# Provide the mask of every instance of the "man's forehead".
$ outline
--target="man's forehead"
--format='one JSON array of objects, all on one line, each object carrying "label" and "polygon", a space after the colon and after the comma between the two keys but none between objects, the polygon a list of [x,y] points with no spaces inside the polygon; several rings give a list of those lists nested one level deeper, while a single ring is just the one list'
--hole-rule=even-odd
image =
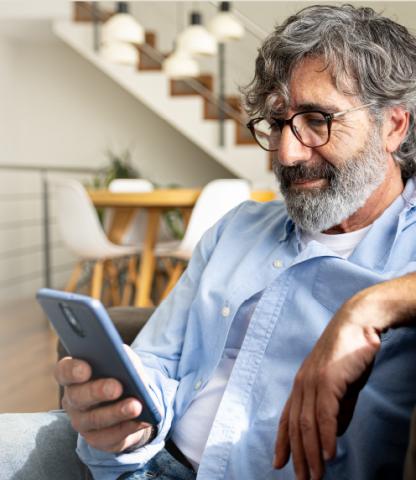
[{"label": "man's forehead", "polygon": [[357,96],[341,91],[337,86],[330,69],[322,58],[307,58],[298,63],[292,72],[287,89],[286,95],[281,95],[275,94],[270,106],[272,112],[320,110],[327,112],[335,112],[359,103]]}]

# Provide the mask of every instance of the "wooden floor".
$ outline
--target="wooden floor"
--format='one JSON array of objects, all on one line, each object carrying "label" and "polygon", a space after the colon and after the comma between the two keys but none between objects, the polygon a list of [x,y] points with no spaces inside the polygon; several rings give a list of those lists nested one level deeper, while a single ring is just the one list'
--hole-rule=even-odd
[{"label": "wooden floor", "polygon": [[34,299],[3,306],[0,306],[0,413],[45,411],[58,408],[58,388],[52,375],[53,368],[56,361],[56,355],[55,351],[56,339],[55,335],[51,330],[40,308]]}]

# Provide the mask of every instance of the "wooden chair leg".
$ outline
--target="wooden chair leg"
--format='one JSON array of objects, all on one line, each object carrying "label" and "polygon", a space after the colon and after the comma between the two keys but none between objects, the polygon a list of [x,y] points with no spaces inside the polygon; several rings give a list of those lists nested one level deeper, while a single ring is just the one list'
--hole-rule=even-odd
[{"label": "wooden chair leg", "polygon": [[115,306],[120,305],[121,302],[119,288],[119,270],[115,265],[112,260],[106,261],[106,267],[108,272],[109,282],[112,300],[112,305]]},{"label": "wooden chair leg", "polygon": [[170,276],[171,276],[175,268],[175,266],[171,258],[162,258],[162,263],[169,277]]},{"label": "wooden chair leg", "polygon": [[185,263],[178,261],[170,275],[168,282],[161,296],[161,300],[165,299],[170,292],[176,284],[179,279],[185,268]]},{"label": "wooden chair leg", "polygon": [[101,300],[104,306],[109,307],[111,306],[111,302],[112,298],[111,295],[111,291],[110,287],[107,282],[104,281],[103,284],[102,289]]},{"label": "wooden chair leg", "polygon": [[92,276],[91,297],[98,299],[100,299],[102,290],[103,278],[104,265],[104,261],[100,260],[98,260],[95,264],[93,270]]},{"label": "wooden chair leg", "polygon": [[155,275],[153,292],[153,296],[154,304],[157,305],[159,304],[161,300],[161,296],[164,290],[169,277],[167,274],[166,270],[164,270],[158,269],[160,270],[156,270]]},{"label": "wooden chair leg", "polygon": [[83,270],[83,266],[84,262],[80,261],[76,265],[73,270],[65,288],[65,291],[70,292],[75,292],[77,288],[80,277]]},{"label": "wooden chair leg", "polygon": [[128,269],[126,281],[123,290],[121,305],[126,306],[130,305],[130,302],[132,298],[132,294],[136,283],[137,275],[137,256],[131,256],[128,262]]}]

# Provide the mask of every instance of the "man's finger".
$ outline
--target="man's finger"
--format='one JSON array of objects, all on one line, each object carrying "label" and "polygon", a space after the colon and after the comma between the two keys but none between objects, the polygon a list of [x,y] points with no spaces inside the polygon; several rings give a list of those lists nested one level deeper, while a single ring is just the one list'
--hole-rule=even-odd
[{"label": "man's finger", "polygon": [[316,419],[315,415],[316,391],[313,386],[308,386],[304,388],[303,399],[299,420],[303,447],[311,478],[314,480],[320,478],[323,474],[323,466],[319,435],[319,431],[317,427]]},{"label": "man's finger", "polygon": [[288,461],[290,456],[289,426],[289,417],[291,405],[291,398],[289,398],[286,403],[281,416],[279,423],[278,431],[277,436],[277,440],[275,446],[275,453],[273,461],[273,467],[278,469],[284,467]]},{"label": "man's finger", "polygon": [[91,367],[85,362],[81,360],[70,357],[64,357],[55,365],[54,374],[56,381],[62,386],[86,382],[90,379],[91,375]]},{"label": "man's finger", "polygon": [[115,453],[118,453],[136,444],[140,443],[143,435],[143,429],[150,427],[146,424],[142,423],[138,423],[134,421],[126,421],[99,431],[92,431],[82,435],[89,445],[99,450]]},{"label": "man's finger", "polygon": [[316,415],[322,451],[322,455],[325,461],[334,457],[336,453],[336,439],[338,423],[339,403],[334,394],[326,389],[323,389],[318,392],[316,400]]},{"label": "man's finger", "polygon": [[139,416],[142,410],[142,404],[136,399],[130,398],[113,404],[95,408],[85,412],[80,412],[75,410],[71,412],[72,427],[82,435],[83,435],[94,430],[101,430],[118,425],[128,420],[132,420]]},{"label": "man's finger", "polygon": [[66,408],[85,410],[105,402],[116,400],[122,395],[123,389],[121,383],[114,379],[101,379],[81,384],[74,384],[65,388],[65,400]]},{"label": "man's finger", "polygon": [[310,478],[302,442],[302,438],[300,428],[300,422],[301,406],[303,401],[302,380],[299,375],[295,380],[295,385],[293,390],[289,421],[289,427],[290,447],[292,454],[292,458],[297,480],[308,480]]}]

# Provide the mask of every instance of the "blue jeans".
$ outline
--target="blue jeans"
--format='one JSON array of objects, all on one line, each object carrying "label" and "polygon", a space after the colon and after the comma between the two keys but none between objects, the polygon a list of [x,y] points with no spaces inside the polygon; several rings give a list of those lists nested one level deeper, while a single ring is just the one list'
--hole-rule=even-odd
[{"label": "blue jeans", "polygon": [[[93,479],[87,468],[79,459],[75,451],[77,438],[76,432],[72,428],[69,420],[64,411],[55,411],[46,413],[20,414],[0,414],[0,480],[88,480]],[[124,474],[119,478],[125,480],[147,480],[151,479],[166,480],[192,480],[196,479],[196,474],[177,461],[167,451],[162,450],[141,469],[134,472]]]},{"label": "blue jeans", "polygon": [[196,474],[191,470],[185,467],[170,455],[166,450],[163,450],[154,457],[140,470],[122,475],[118,480],[147,480],[151,479],[164,480],[193,480],[196,478]]}]

